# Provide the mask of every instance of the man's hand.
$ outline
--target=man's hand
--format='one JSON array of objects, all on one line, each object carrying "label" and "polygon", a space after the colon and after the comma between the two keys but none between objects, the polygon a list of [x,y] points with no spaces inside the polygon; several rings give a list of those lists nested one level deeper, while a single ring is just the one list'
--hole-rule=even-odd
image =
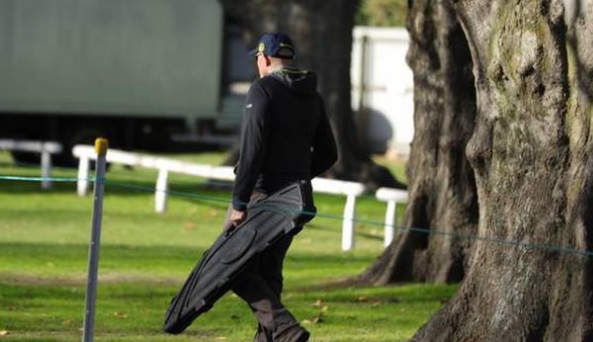
[{"label": "man's hand", "polygon": [[241,211],[234,209],[232,209],[231,214],[229,220],[230,222],[234,227],[238,227],[246,218],[246,211]]}]

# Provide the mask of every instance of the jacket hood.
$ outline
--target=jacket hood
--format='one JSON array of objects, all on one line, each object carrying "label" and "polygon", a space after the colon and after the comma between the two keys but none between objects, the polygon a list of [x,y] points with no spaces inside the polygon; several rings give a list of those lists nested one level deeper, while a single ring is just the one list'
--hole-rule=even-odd
[{"label": "jacket hood", "polygon": [[288,68],[284,68],[273,72],[270,76],[275,78],[279,80],[289,88],[293,91],[298,93],[305,94],[315,94],[317,90],[317,76],[314,72],[305,70],[293,69]]}]

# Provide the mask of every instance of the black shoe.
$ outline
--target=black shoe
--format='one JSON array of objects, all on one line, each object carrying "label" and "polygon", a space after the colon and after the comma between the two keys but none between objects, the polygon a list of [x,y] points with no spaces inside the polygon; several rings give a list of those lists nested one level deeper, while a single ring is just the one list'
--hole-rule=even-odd
[{"label": "black shoe", "polygon": [[309,340],[310,334],[307,330],[297,323],[287,327],[283,327],[275,331],[272,336],[274,342],[306,342]]}]

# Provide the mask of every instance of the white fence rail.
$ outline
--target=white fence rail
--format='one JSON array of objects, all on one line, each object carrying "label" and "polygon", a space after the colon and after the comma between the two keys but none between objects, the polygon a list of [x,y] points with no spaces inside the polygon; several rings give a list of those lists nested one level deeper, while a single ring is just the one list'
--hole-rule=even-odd
[{"label": "white fence rail", "polygon": [[[170,172],[218,180],[226,180],[231,181],[235,178],[232,167],[215,166],[183,162],[170,159],[109,149],[106,158],[108,163],[122,164],[129,166],[149,168],[159,170],[155,186],[155,211],[159,213],[165,212],[167,207],[168,183],[168,177]],[[356,200],[364,191],[364,187],[361,183],[319,178],[315,178],[312,182],[314,192],[347,196],[344,210],[342,228],[342,250],[351,250],[354,246],[354,234],[356,214]],[[406,202],[408,193],[400,190],[383,188],[377,192],[377,198],[388,203],[385,225],[385,245],[389,244],[393,238],[397,203]],[[79,196],[85,196],[89,189],[89,173],[91,160],[96,160],[97,156],[92,146],[78,145],[73,148],[73,155],[79,159],[78,180],[77,189]]]},{"label": "white fence rail", "polygon": [[49,189],[53,186],[50,179],[51,177],[52,166],[51,155],[61,153],[62,147],[60,143],[55,142],[12,140],[7,139],[5,140],[0,140],[0,150],[4,150],[36,153],[41,155],[41,174],[42,180],[41,185],[43,189]]},{"label": "white fence rail", "polygon": [[319,178],[312,179],[312,185],[314,192],[325,193],[339,195],[345,195],[347,199],[344,207],[342,229],[342,250],[351,250],[354,246],[354,238],[356,214],[356,200],[364,191],[364,186],[360,183]]}]

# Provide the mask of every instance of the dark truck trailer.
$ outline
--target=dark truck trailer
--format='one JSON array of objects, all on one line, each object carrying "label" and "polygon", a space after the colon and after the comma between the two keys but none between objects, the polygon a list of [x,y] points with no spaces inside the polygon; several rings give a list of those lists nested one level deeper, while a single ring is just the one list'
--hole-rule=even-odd
[{"label": "dark truck trailer", "polygon": [[221,97],[220,92],[223,34],[223,12],[218,0],[1,0],[0,5],[0,138],[14,138],[30,140],[50,140],[62,142],[65,153],[58,161],[64,164],[71,162],[71,146],[77,143],[92,142],[98,134],[110,138],[110,145],[125,149],[155,150],[168,148],[172,135],[199,130],[201,126],[216,121],[220,111]]}]

